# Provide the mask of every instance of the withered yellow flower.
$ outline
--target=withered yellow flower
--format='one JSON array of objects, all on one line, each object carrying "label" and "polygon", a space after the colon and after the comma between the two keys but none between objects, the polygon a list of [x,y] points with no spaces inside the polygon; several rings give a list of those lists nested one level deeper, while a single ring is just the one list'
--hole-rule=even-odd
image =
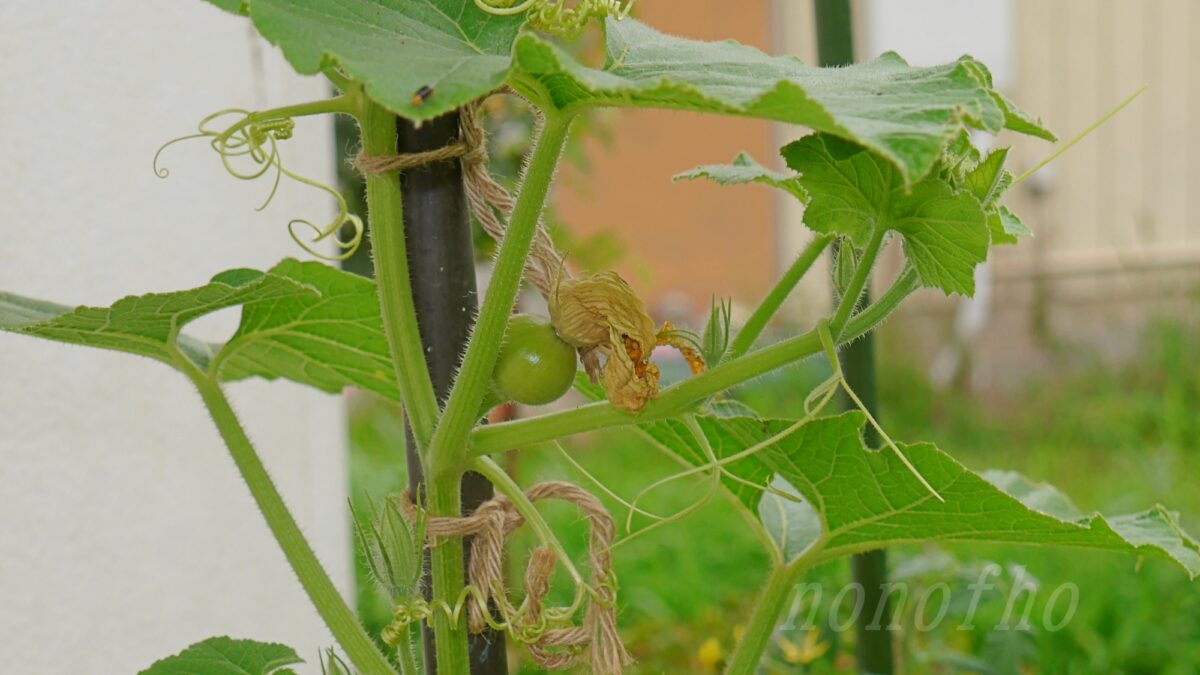
[{"label": "withered yellow flower", "polygon": [[667,321],[658,332],[642,301],[617,273],[608,271],[580,279],[561,279],[547,300],[552,324],[561,339],[576,348],[592,382],[602,384],[609,402],[622,410],[637,412],[658,395],[661,371],[648,359],[656,344],[671,345],[682,352],[694,374],[704,370],[704,363],[692,340],[686,339],[687,332],[675,330]]},{"label": "withered yellow flower", "polygon": [[617,407],[634,413],[658,394],[659,371],[648,359],[656,343],[656,333],[653,320],[647,313],[643,302],[617,273],[609,271],[582,278],[561,280],[547,300],[552,324],[561,338],[579,350],[584,366],[593,382],[602,382],[609,401]]}]

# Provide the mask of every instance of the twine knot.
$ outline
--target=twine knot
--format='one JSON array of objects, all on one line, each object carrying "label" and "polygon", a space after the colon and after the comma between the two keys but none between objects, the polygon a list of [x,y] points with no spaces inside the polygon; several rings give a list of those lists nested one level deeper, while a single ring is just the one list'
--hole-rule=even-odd
[{"label": "twine knot", "polygon": [[[470,516],[447,517],[424,514],[426,535],[432,539],[459,539],[472,536],[467,582],[481,592],[481,598],[472,593],[466,601],[468,628],[473,633],[483,632],[488,624],[488,603],[494,603],[504,615],[514,617],[509,629],[515,638],[527,644],[532,658],[541,667],[552,670],[569,669],[588,655],[592,672],[598,675],[619,675],[632,660],[616,629],[616,584],[610,550],[617,531],[613,519],[595,496],[572,483],[552,481],[535,484],[525,493],[529,500],[556,499],[574,504],[589,522],[589,560],[593,593],[587,604],[582,625],[555,626],[547,621],[544,604],[557,563],[555,553],[542,546],[532,552],[525,573],[526,601],[520,610],[508,600],[503,573],[503,548],[506,537],[526,521],[508,498],[499,494],[479,506]],[[400,497],[406,516],[415,520],[419,511],[406,490]]]}]

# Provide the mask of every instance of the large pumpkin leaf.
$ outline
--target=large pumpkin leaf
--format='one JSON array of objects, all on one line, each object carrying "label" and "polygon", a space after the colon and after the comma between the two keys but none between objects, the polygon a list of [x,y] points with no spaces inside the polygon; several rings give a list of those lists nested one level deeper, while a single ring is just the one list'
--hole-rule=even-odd
[{"label": "large pumpkin leaf", "polygon": [[218,350],[210,368],[222,380],[236,380],[254,376],[270,379],[280,377],[312,386],[327,392],[338,392],[348,386],[356,386],[396,399],[398,392],[378,301],[376,284],[371,280],[316,262],[286,260],[271,269],[270,274],[282,276],[318,290],[320,295],[283,298],[244,306],[240,327],[230,340]]},{"label": "large pumpkin leaf", "polygon": [[886,54],[873,62],[836,69],[814,68],[792,57],[771,57],[756,49],[732,41],[703,42],[666,35],[632,19],[610,19],[606,20],[607,62],[603,69],[584,67],[555,45],[529,33],[518,39],[514,52],[517,66],[516,84],[532,79],[554,105],[562,109],[601,106],[668,108],[753,117],[797,124],[853,141],[894,162],[906,183],[926,175],[949,140],[966,126],[996,132],[1005,127],[1053,140],[1053,135],[993,91],[988,70],[968,56],[947,65],[915,69],[896,54]]},{"label": "large pumpkin leaf", "polygon": [[[282,377],[332,393],[353,385],[394,398],[398,396],[374,282],[317,262],[285,260],[266,273],[254,270],[233,270],[220,274],[209,283],[193,290],[128,297],[107,308],[69,307],[0,292],[0,329],[76,344],[124,351],[151,357],[177,367],[196,367],[225,382],[255,376],[271,379]],[[180,332],[188,322],[215,310],[242,305],[241,324],[232,338],[224,345],[203,342]]]},{"label": "large pumpkin leaf", "polygon": [[[1136,514],[1108,517],[1097,514],[1082,515],[1058,492],[1007,472],[983,476],[973,473],[931,444],[900,445],[902,451],[945,501],[937,500],[891,451],[867,451],[860,441],[864,416],[855,412],[817,420],[772,445],[758,457],[794,487],[819,517],[822,525],[819,559],[830,559],[861,551],[898,544],[934,541],[957,542],[990,542],[1078,547],[1133,553],[1174,560],[1193,578],[1200,576],[1200,544],[1181,529],[1176,516],[1161,506]],[[792,423],[787,420],[762,421],[763,434],[775,432]],[[798,541],[789,548],[793,556],[808,548],[812,542]]]},{"label": "large pumpkin leaf", "polygon": [[[500,17],[481,11],[472,0],[252,0],[249,15],[261,34],[281,49],[291,65],[301,74],[314,74],[333,64],[366,86],[369,96],[398,114],[417,120],[431,119],[488,93],[505,82],[511,68],[511,48],[524,19],[520,16]],[[414,94],[423,87],[430,87],[434,94],[414,107]]]},{"label": "large pumpkin leaf", "polygon": [[[1006,128],[1050,139],[1054,136],[992,89],[990,72],[969,56],[942,66],[914,69],[893,53],[873,62],[839,69],[814,68],[792,57],[774,57],[735,42],[701,42],[662,34],[632,19],[606,19],[606,64],[602,70],[583,66],[555,44],[531,32],[520,35],[523,16],[497,16],[483,11],[471,0],[209,0],[225,9],[248,14],[261,34],[279,47],[298,73],[313,74],[334,66],[365,85],[370,96],[400,115],[417,120],[433,118],[508,83],[557,108],[617,106],[669,108],[754,117],[802,125],[859,143],[895,163],[906,182],[920,178],[931,168],[945,144],[966,126],[994,131]],[[427,100],[414,99],[414,94],[427,86],[434,92]]]},{"label": "large pumpkin leaf", "polygon": [[191,645],[181,653],[158,661],[138,675],[294,675],[294,670],[285,667],[304,662],[292,648],[281,644],[256,642],[251,640],[238,640],[227,637],[214,637]]},{"label": "large pumpkin leaf", "polygon": [[198,366],[206,367],[214,352],[212,347],[200,341],[180,336],[180,331],[189,321],[224,308],[290,297],[318,295],[316,291],[292,279],[239,268],[217,275],[210,283],[192,290],[125,297],[109,307],[81,307],[73,308],[0,292],[0,329],[23,333],[57,341],[134,353],[172,364],[176,362],[175,345]]}]

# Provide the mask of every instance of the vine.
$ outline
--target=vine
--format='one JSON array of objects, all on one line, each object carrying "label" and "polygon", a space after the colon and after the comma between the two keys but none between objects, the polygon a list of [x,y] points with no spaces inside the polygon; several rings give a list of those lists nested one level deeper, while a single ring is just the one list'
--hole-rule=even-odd
[{"label": "vine", "polygon": [[[295,2],[286,15],[264,17],[237,2],[222,5],[252,19],[302,73],[324,73],[342,93],[333,98],[260,111],[227,108],[203,118],[194,133],[167,142],[153,156],[155,175],[169,177],[160,156],[175,143],[203,138],[235,179],[271,182],[260,211],[272,202],[284,177],[332,196],[338,211],[328,223],[293,218],[288,233],[308,253],[334,261],[349,257],[362,242],[365,225],[333,187],[287,169],[280,148],[295,135],[295,118],[323,114],[351,114],[361,127],[363,146],[357,165],[365,177],[377,283],[348,279],[320,264],[320,275],[292,260],[265,273],[231,269],[200,289],[76,310],[0,293],[0,329],[150,356],[183,372],[198,389],[262,515],[306,593],[355,668],[372,675],[396,672],[337,593],[286,507],[220,387],[222,381],[255,375],[286,378],[330,392],[353,383],[400,399],[427,483],[421,497],[394,496],[355,528],[374,577],[393,602],[392,620],[381,635],[404,675],[418,671],[411,638],[417,624],[433,628],[439,673],[468,674],[467,632],[504,631],[545,668],[567,668],[587,658],[592,673],[619,673],[630,660],[616,628],[617,586],[611,555],[622,545],[689,516],[722,493],[764,543],[774,568],[727,671],[752,674],[764,652],[790,588],[805,569],[838,556],[897,543],[938,539],[986,542],[989,517],[1004,521],[1004,541],[1071,544],[1169,557],[1200,575],[1200,548],[1161,507],[1132,518],[1069,520],[1050,515],[972,473],[931,445],[901,445],[888,435],[845,380],[836,349],[878,327],[918,287],[970,294],[974,270],[994,248],[1030,231],[997,201],[1005,190],[1051,161],[1134,99],[1140,91],[1016,179],[1004,170],[1005,151],[983,156],[969,144],[968,128],[1054,136],[992,88],[990,73],[972,58],[929,69],[914,68],[890,56],[859,68],[820,72],[731,43],[698,43],[662,35],[628,18],[633,0],[433,0],[380,13],[374,0],[344,0],[336,10]],[[634,288],[613,271],[575,277],[539,222],[576,112],[600,106],[673,108],[786,121],[826,130],[782,149],[792,174],[771,172],[747,157],[690,173],[726,184],[761,182],[800,200],[814,237],[732,338],[732,305],[714,300],[705,334],[654,322]],[[473,214],[500,244],[490,285],[444,409],[434,394],[418,327],[397,171],[436,161],[462,161]],[[593,384],[575,383],[596,402],[516,421],[480,426],[480,413],[498,397],[492,378],[521,283],[530,282],[547,301],[555,347],[573,370],[576,355]],[[628,500],[596,478],[561,446],[562,437],[628,425],[651,437],[652,423],[666,420],[676,435],[653,440],[686,468],[648,484]],[[527,97],[540,121],[536,140],[515,199],[487,173],[487,140],[475,117],[488,94],[515,89]],[[720,398],[725,390],[819,353],[828,358],[831,375],[807,393],[795,419],[764,420]],[[755,349],[755,343],[814,263],[836,243],[838,304],[810,330]],[[581,475],[625,509],[624,537],[598,498],[572,483],[544,482],[525,490],[488,455],[548,441]],[[420,156],[395,155],[397,114],[422,120],[461,108],[460,139]],[[589,578],[581,573],[533,502],[566,499],[589,521]],[[594,18],[605,22],[609,53],[604,71],[592,69],[522,27],[573,38]],[[539,540],[527,565],[523,600],[509,600],[501,565],[506,537],[526,523]],[[193,318],[235,304],[246,307],[236,341],[215,346],[180,333]],[[861,311],[858,305],[876,261],[897,238],[904,241],[905,266],[887,291]],[[704,481],[703,495],[671,514],[659,515],[640,506],[656,490],[695,476]],[[488,478],[499,493],[468,516],[461,515],[461,476],[470,469]],[[692,375],[662,389],[652,351],[663,344],[681,351]],[[365,59],[355,33],[328,27],[339,19],[372,16],[384,52]],[[780,513],[813,519],[809,539],[792,541],[755,508],[769,497]],[[575,588],[569,606],[545,606],[551,577],[561,565]],[[355,311],[313,319],[308,312],[334,298]],[[891,452],[866,453],[861,434],[869,423]],[[859,409],[839,416],[823,415],[839,390]],[[420,595],[422,554],[429,548],[432,598]],[[320,657],[331,673],[349,669],[331,649]],[[288,328],[263,327],[260,302]],[[287,341],[320,321],[319,339]],[[919,124],[895,115],[899,104],[921,113]],[[465,580],[463,541],[470,536],[472,556]],[[340,251],[328,256],[317,245],[328,240]],[[736,75],[736,93],[721,83]],[[635,530],[638,515],[652,522]]]}]

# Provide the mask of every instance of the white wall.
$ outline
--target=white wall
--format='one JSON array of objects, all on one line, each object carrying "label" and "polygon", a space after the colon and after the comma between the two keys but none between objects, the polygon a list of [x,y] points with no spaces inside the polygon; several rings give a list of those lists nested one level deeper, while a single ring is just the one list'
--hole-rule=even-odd
[{"label": "white wall", "polygon": [[[182,376],[151,360],[0,334],[0,650],[10,671],[25,673],[132,673],[200,638],[221,634],[289,643],[313,664],[317,646],[332,644],[256,510],[201,403]],[[107,304],[127,293],[192,288],[222,269],[241,266],[263,268],[288,255],[301,256],[284,229],[290,216],[327,216],[332,206],[319,192],[286,183],[275,203],[263,214],[253,212],[269,186],[230,179],[203,143],[176,147],[165,156],[172,177],[161,181],[151,173],[151,158],[161,142],[188,132],[204,114],[226,107],[265,107],[324,96],[324,82],[296,77],[272,48],[254,37],[247,23],[196,0],[170,2],[5,0],[0,9],[0,197],[0,289],[72,304]],[[340,400],[287,384],[254,382],[231,386],[231,396],[299,521],[342,589],[351,587],[350,539],[346,522],[345,434]],[[285,149],[288,166],[316,178],[333,181],[332,130],[328,121],[305,121]],[[231,311],[199,326],[210,340],[232,333],[238,316]]]},{"label": "white wall", "polygon": [[861,5],[864,33],[860,38],[859,59],[871,60],[886,51],[896,51],[914,66],[930,66],[951,62],[965,54],[970,54],[988,66],[997,88],[1008,91],[1014,84],[1016,66],[1015,57],[1014,8],[1012,0],[906,0],[899,2],[892,0],[864,0]]}]

